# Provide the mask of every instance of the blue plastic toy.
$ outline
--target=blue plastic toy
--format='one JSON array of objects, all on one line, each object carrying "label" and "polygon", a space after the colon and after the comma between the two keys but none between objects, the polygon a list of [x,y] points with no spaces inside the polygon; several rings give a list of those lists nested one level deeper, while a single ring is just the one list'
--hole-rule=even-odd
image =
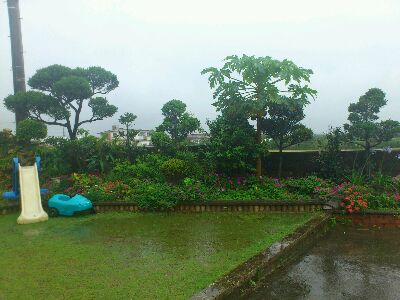
[{"label": "blue plastic toy", "polygon": [[71,216],[77,213],[81,213],[86,212],[95,213],[95,211],[92,202],[84,196],[78,194],[73,197],[69,197],[68,195],[60,194],[56,194],[51,197],[48,202],[48,208],[49,206],[48,212],[49,216],[54,217],[60,215],[67,216]]},{"label": "blue plastic toy", "polygon": [[[12,181],[12,191],[5,192],[2,194],[3,198],[10,200],[18,200],[20,195],[19,178],[18,166],[20,161],[17,157],[12,159],[13,168]],[[39,174],[40,171],[41,158],[38,156],[36,156],[35,160]],[[41,194],[45,194],[48,193],[48,189],[41,189]]]}]

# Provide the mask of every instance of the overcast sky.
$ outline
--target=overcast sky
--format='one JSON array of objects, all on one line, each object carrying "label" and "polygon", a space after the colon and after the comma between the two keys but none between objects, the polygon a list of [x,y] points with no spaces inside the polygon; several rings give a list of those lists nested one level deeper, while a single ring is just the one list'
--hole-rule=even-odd
[{"label": "overcast sky", "polygon": [[[317,132],[326,131],[329,125],[338,126],[346,121],[348,104],[355,101],[371,87],[379,87],[387,93],[388,104],[381,113],[382,118],[400,119],[400,0],[282,0],[278,1],[262,0],[204,0],[200,1],[182,0],[137,1],[133,0],[20,0],[26,75],[28,79],[37,69],[53,64],[60,64],[72,67],[102,66],[116,74],[121,85],[106,97],[120,109],[115,117],[94,123],[87,128],[95,133],[105,130],[117,123],[118,116],[125,112],[132,112],[138,115],[136,128],[153,128],[161,122],[160,109],[163,103],[174,98],[180,99],[187,103],[188,109],[204,122],[215,117],[212,95],[205,76],[200,75],[201,69],[211,66],[221,66],[223,57],[234,54],[269,56],[279,59],[289,58],[302,67],[313,69],[311,86],[318,91],[318,98],[307,107],[305,123]],[[5,1],[0,1],[0,100],[13,92],[7,8]],[[0,128],[13,127],[14,116],[0,105]],[[51,128],[48,134],[61,134],[61,128]]]}]

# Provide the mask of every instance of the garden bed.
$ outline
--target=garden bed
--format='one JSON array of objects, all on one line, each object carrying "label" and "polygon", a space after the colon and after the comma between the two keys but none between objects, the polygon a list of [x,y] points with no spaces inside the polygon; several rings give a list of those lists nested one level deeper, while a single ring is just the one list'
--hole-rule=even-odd
[{"label": "garden bed", "polygon": [[125,299],[131,298],[140,299],[186,299],[233,269],[254,255],[291,233],[315,216],[311,213],[267,213],[259,214],[243,213],[204,213],[200,214],[162,213],[111,213],[75,218],[57,218],[44,222],[27,226],[18,226],[15,221],[15,214],[0,217],[0,270],[0,299],[28,298],[35,298],[39,299],[57,297],[86,299],[90,298]]}]

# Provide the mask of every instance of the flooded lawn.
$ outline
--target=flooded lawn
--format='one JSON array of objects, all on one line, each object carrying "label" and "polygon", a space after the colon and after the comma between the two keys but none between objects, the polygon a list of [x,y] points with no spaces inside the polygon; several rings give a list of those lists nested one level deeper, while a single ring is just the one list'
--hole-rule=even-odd
[{"label": "flooded lawn", "polygon": [[185,299],[206,286],[244,261],[294,230],[312,217],[312,213],[227,213],[175,214],[159,213],[138,214],[128,213],[109,213],[73,218],[56,218],[42,223],[27,225],[16,225],[17,215],[0,216],[0,299]]},{"label": "flooded lawn", "polygon": [[400,299],[400,229],[369,229],[353,227],[339,226],[333,230],[298,262],[270,278],[255,293],[245,299],[369,299],[373,300],[380,299]]}]

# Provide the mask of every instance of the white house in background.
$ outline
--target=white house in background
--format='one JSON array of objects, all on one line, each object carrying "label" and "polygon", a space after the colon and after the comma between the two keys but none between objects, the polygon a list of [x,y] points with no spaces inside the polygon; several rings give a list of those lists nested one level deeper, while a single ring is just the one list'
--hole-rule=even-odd
[{"label": "white house in background", "polygon": [[188,141],[189,141],[194,144],[196,144],[198,145],[203,143],[209,139],[209,137],[207,133],[192,133],[187,136]]},{"label": "white house in background", "polygon": [[[155,131],[153,130],[140,129],[134,139],[138,146],[148,147],[152,147],[151,138],[151,134]],[[120,133],[121,131],[125,133],[126,129],[118,127],[118,125],[113,125],[111,130],[108,130],[100,133],[100,135],[105,135],[108,141],[112,142],[112,140],[120,138]],[[199,145],[208,140],[208,133],[193,133],[189,134],[187,138],[191,143]]]},{"label": "white house in background", "polygon": [[[152,146],[151,139],[151,135],[153,131],[154,130],[146,130],[140,129],[142,130],[138,130],[138,132],[134,138],[134,140],[137,144],[137,146],[150,147]],[[107,139],[107,140],[111,142],[112,140],[120,138],[120,132],[122,132],[126,133],[126,129],[124,128],[119,128],[118,125],[113,125],[111,130],[108,130],[100,133],[100,135],[105,135]]]},{"label": "white house in background", "polygon": [[138,130],[138,132],[134,139],[137,144],[137,146],[150,147],[152,146],[151,139],[151,135],[153,132],[153,130]]}]

